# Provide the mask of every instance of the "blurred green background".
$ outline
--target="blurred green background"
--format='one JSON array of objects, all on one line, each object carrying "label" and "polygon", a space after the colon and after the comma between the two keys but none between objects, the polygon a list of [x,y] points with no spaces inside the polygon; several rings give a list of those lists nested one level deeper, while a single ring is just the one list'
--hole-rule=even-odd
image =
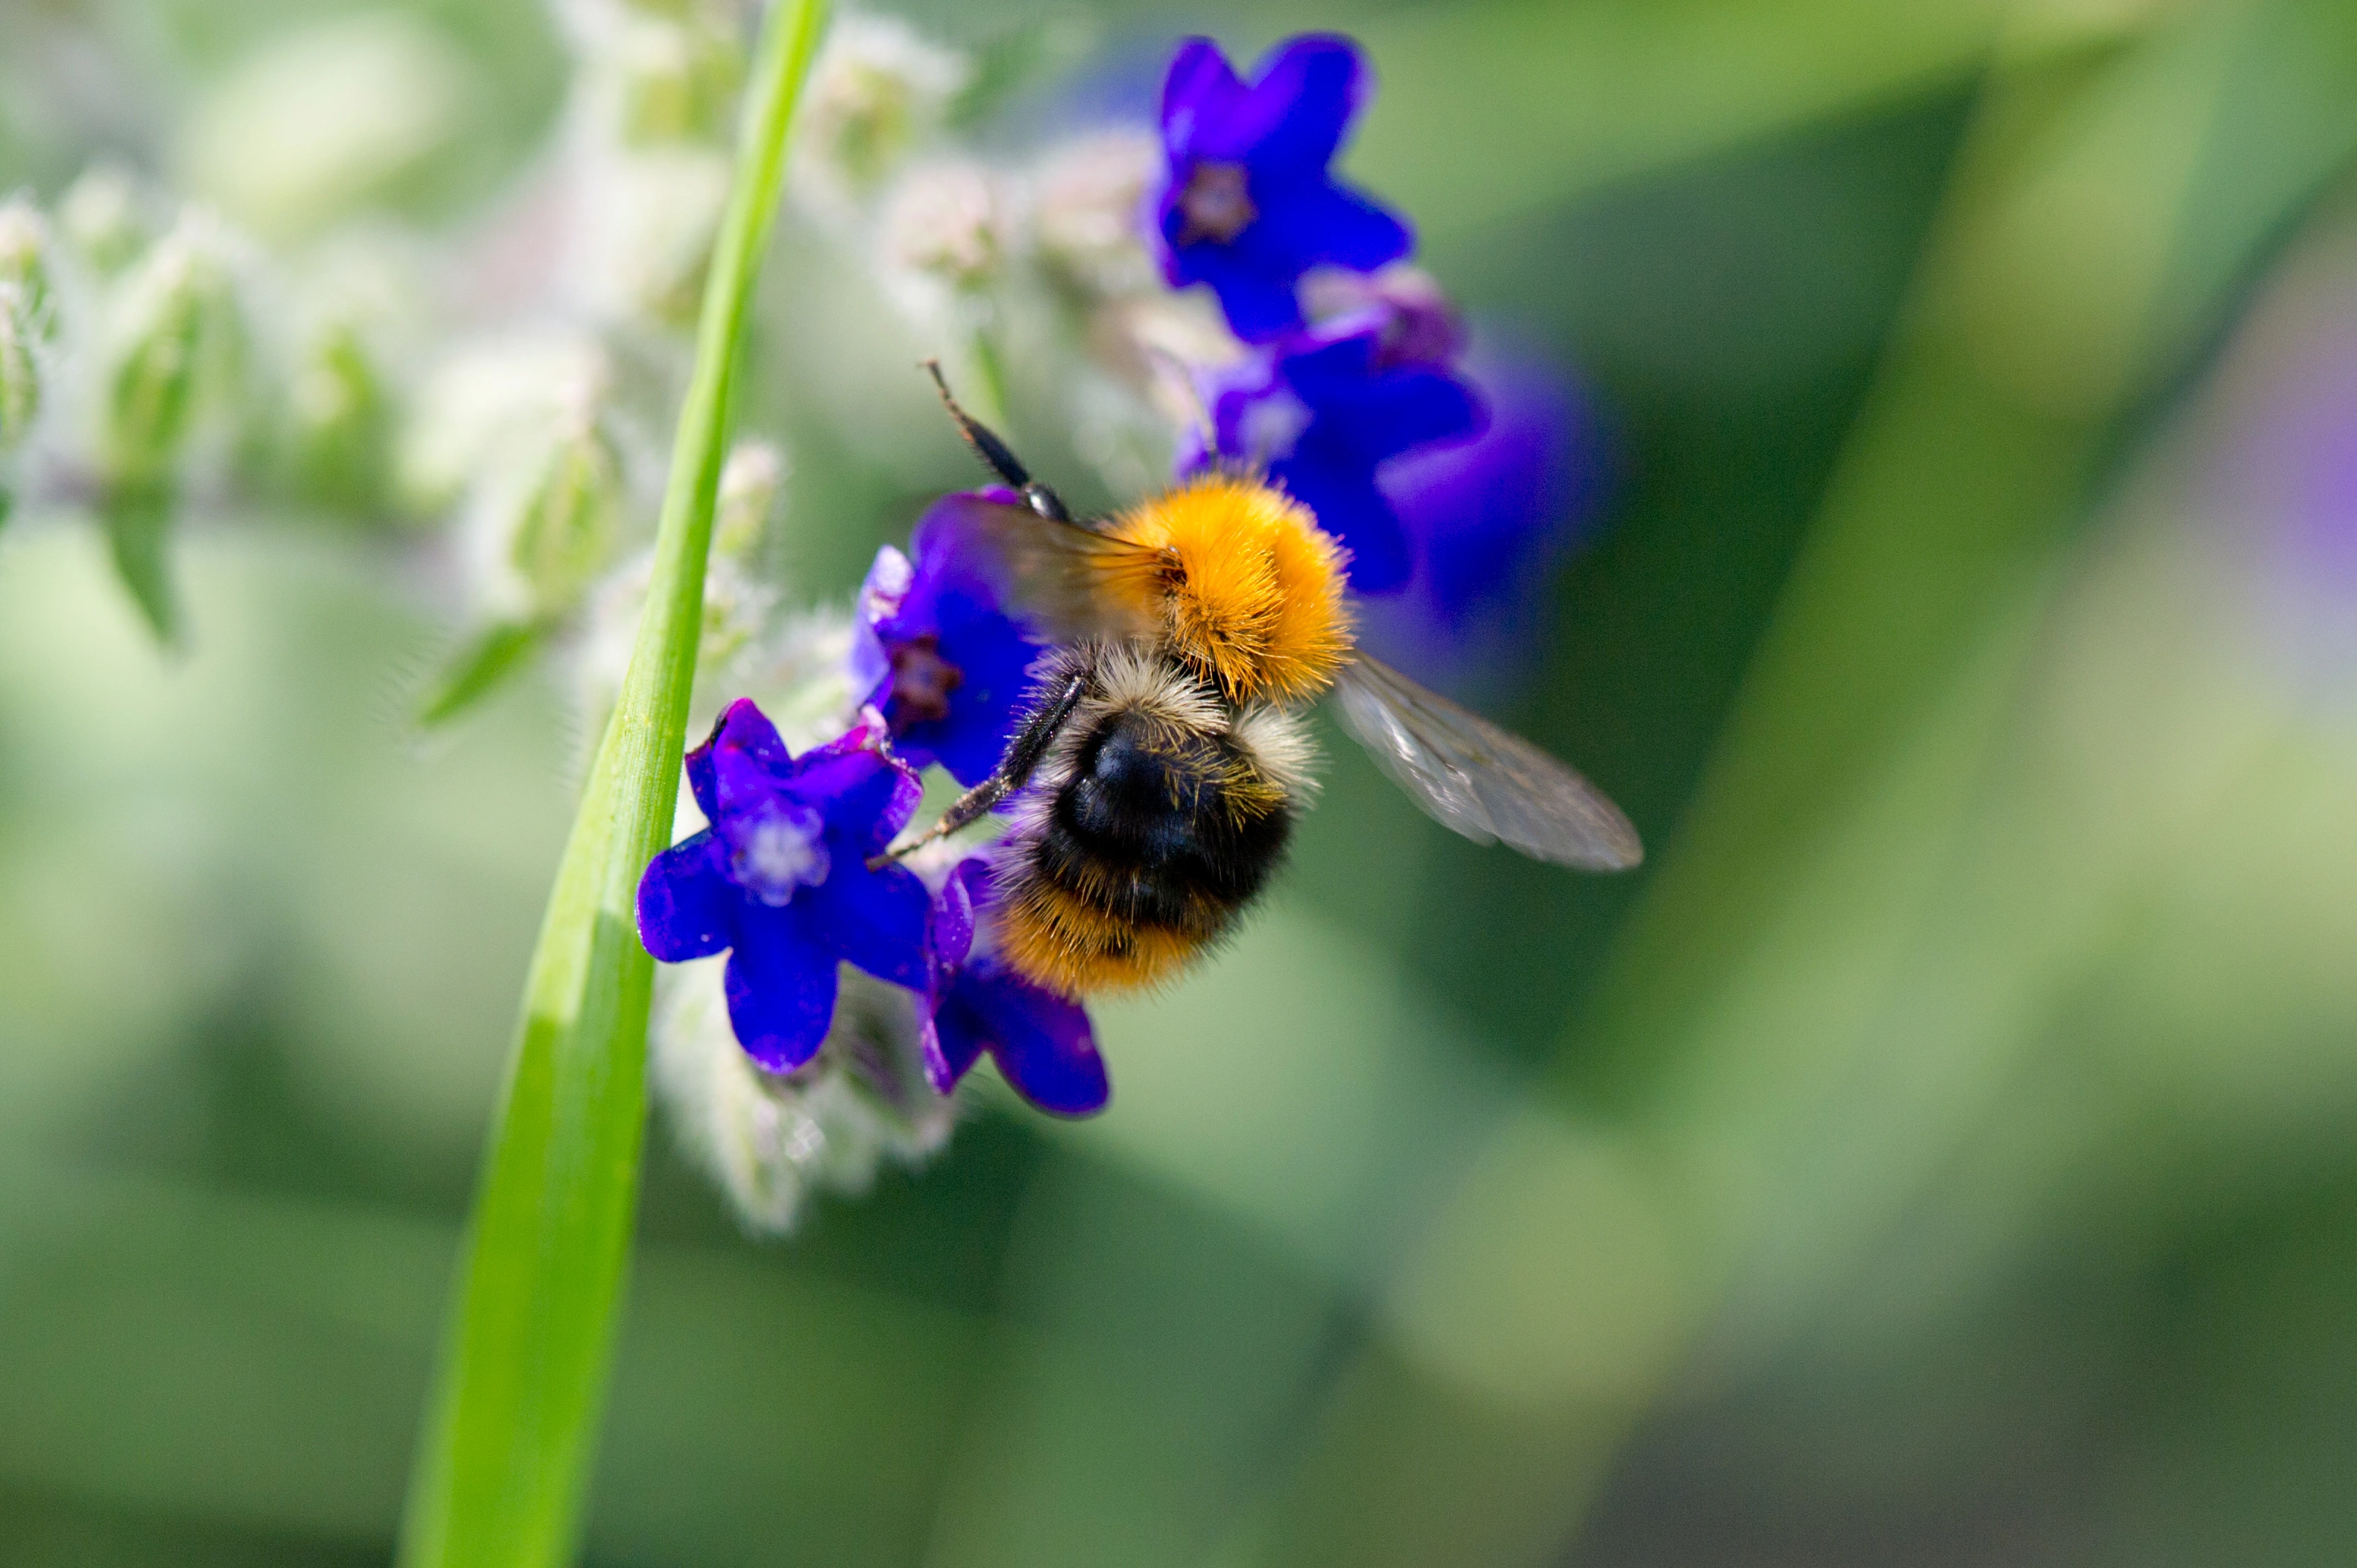
[{"label": "blurred green background", "polygon": [[[1307,27],[1360,35],[1383,77],[1350,167],[1421,223],[1425,262],[1464,302],[1577,364],[1612,424],[1620,476],[1600,540],[1566,571],[1544,665],[1499,713],[1579,764],[1630,810],[1655,853],[1640,876],[1583,881],[1448,838],[1340,742],[1295,865],[1246,939],[1170,997],[1100,1010],[1117,1098],[1100,1121],[1066,1126],[991,1101],[931,1169],[818,1208],[790,1243],[752,1245],[658,1129],[587,1548],[593,1563],[889,1565],[2346,1563],[2357,1548],[2357,15],[2341,0],[1564,0],[1538,4],[967,7],[932,0],[904,14],[970,45],[1048,21],[1082,81],[1146,80],[1174,36],[1205,29],[1242,54]],[[330,1563],[386,1561],[477,1151],[579,754],[555,693],[527,682],[430,746],[404,736],[402,693],[447,631],[397,544],[309,516],[224,506],[183,531],[190,650],[158,653],[73,515],[19,513],[0,554],[0,1563]],[[53,197],[98,153],[199,184],[221,175],[221,92],[264,48],[340,9],[306,0],[13,0],[0,16],[0,185]],[[794,590],[840,599],[873,548],[966,470],[912,376],[882,430],[845,428],[845,361],[792,235],[767,290],[751,422],[790,442]],[[438,44],[449,128],[382,196],[418,224],[457,226],[526,172],[563,102],[565,57],[532,0],[432,0],[407,10]],[[985,132],[1017,146],[1065,119],[1073,78],[1046,72]],[[1015,410],[1027,451],[1059,437]]]}]

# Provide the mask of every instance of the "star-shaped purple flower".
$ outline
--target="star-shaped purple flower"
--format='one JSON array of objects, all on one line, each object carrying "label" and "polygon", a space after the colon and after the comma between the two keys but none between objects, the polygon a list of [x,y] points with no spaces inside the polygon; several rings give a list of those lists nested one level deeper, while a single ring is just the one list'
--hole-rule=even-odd
[{"label": "star-shaped purple flower", "polygon": [[912,771],[890,756],[881,718],[869,713],[847,734],[794,758],[754,703],[740,699],[726,711],[708,739],[685,758],[690,787],[711,825],[655,857],[641,879],[636,902],[640,940],[656,959],[673,963],[728,951],[725,992],[732,1026],[743,1049],[769,1071],[788,1072],[808,1062],[824,1039],[834,1010],[838,961],[847,961],[883,980],[922,991],[932,972],[927,950],[929,898],[921,881],[902,866],[866,867],[915,811],[922,788]]},{"label": "star-shaped purple flower", "polygon": [[1086,1013],[1077,1002],[1039,986],[1006,968],[989,951],[974,951],[977,923],[990,898],[988,865],[980,858],[967,858],[953,868],[933,907],[931,943],[935,967],[927,991],[922,1050],[929,1079],[936,1091],[947,1095],[985,1053],[990,1055],[1007,1084],[1039,1110],[1064,1116],[1086,1116],[1105,1107],[1111,1085]]},{"label": "star-shaped purple flower", "polygon": [[1369,271],[1407,253],[1412,237],[1403,220],[1334,181],[1328,167],[1372,82],[1357,47],[1342,37],[1312,35],[1290,39],[1264,59],[1249,87],[1239,80],[1215,43],[1200,37],[1182,43],[1166,78],[1160,115],[1168,173],[1157,200],[1157,240],[1165,274],[1174,288],[1204,282],[1214,289],[1235,335],[1248,342],[1268,342],[1303,324],[1295,285],[1306,270],[1323,262]]},{"label": "star-shaped purple flower", "polygon": [[860,593],[853,681],[885,714],[898,755],[916,768],[938,761],[961,783],[972,788],[996,769],[1024,705],[1028,667],[1045,647],[1004,609],[988,561],[977,554],[973,534],[957,526],[960,509],[978,500],[1020,506],[1023,500],[1010,489],[994,489],[943,497],[920,519],[910,539],[913,560],[889,545],[880,549]]},{"label": "star-shaped purple flower", "polygon": [[[1350,549],[1350,584],[1361,594],[1385,593],[1406,585],[1415,564],[1411,543],[1398,513],[1375,479],[1379,465],[1413,448],[1474,435],[1485,424],[1485,408],[1472,388],[1443,364],[1405,356],[1434,338],[1426,322],[1403,332],[1405,317],[1385,310],[1364,311],[1303,334],[1216,380],[1208,392],[1218,458],[1253,463],[1311,510],[1321,526]],[[1181,472],[1212,462],[1213,454],[1199,449],[1181,452]]]}]

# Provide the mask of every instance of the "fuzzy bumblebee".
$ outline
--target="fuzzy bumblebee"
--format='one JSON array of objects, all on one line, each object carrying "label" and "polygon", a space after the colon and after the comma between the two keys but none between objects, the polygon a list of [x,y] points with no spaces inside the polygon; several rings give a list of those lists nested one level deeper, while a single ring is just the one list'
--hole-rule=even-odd
[{"label": "fuzzy bumblebee", "polygon": [[1356,650],[1351,635],[1342,550],[1297,500],[1246,474],[1211,473],[1103,521],[1077,521],[990,431],[962,411],[943,385],[942,398],[974,449],[1022,499],[1021,506],[967,497],[952,521],[1000,572],[1003,596],[1057,645],[1035,672],[1034,698],[996,773],[955,803],[937,825],[895,855],[976,821],[1013,795],[1012,829],[993,854],[993,935],[1000,958],[1034,982],[1071,995],[1150,985],[1170,978],[1226,935],[1281,864],[1296,818],[1316,792],[1305,705],[1333,692],[1343,725],[1425,810],[1458,832],[1558,864],[1607,871],[1635,865],[1642,854],[1636,833],[1614,805],[1564,764]]}]

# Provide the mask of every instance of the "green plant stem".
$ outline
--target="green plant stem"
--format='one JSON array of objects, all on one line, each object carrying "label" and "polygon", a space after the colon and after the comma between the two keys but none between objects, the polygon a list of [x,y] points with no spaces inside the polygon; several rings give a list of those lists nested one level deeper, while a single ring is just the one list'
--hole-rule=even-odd
[{"label": "green plant stem", "polygon": [[495,1119],[405,1516],[399,1562],[406,1566],[557,1564],[574,1553],[619,1314],[644,1122],[643,1052],[653,965],[636,937],[633,911],[637,880],[671,835],[701,622],[703,587],[748,303],[780,190],[788,131],[827,7],[824,0],[787,0],[769,13],[752,71],[735,180],[706,283],[693,378],[681,413],[647,602],[628,672],[593,765],[531,964],[507,1084]]}]

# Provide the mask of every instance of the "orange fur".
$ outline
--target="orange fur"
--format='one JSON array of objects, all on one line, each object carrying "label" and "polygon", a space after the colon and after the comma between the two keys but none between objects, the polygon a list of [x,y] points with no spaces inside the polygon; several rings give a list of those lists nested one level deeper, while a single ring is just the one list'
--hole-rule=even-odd
[{"label": "orange fur", "polygon": [[1109,532],[1152,553],[1142,566],[1111,568],[1106,589],[1135,611],[1161,625],[1177,654],[1232,700],[1297,701],[1329,685],[1351,645],[1342,595],[1344,552],[1306,509],[1274,489],[1247,478],[1211,473],[1115,517]]},{"label": "orange fur", "polygon": [[1116,920],[1061,889],[1031,878],[996,914],[998,951],[1017,972],[1039,984],[1068,995],[1143,988],[1171,979],[1205,946],[1203,940],[1171,930],[1144,928]]}]

